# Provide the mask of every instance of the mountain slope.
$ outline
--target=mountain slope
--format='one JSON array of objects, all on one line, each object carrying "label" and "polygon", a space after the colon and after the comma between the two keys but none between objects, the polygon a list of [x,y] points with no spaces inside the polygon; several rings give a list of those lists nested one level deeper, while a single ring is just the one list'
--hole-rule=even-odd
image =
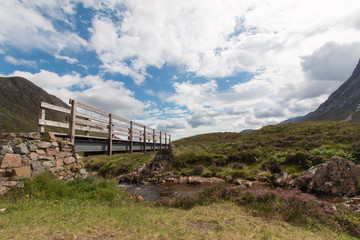
[{"label": "mountain slope", "polygon": [[334,92],[330,96],[312,115],[305,119],[305,121],[341,121],[360,122],[360,112],[355,111],[357,107],[360,103],[360,60],[352,74],[350,78],[344,83]]},{"label": "mountain slope", "polygon": [[[48,93],[25,78],[17,77],[0,77],[0,132],[23,132],[38,131],[38,120],[40,112],[40,103],[42,101],[56,105],[69,108],[70,107],[58,98]],[[58,116],[53,113],[47,114],[47,118],[53,118]]]}]

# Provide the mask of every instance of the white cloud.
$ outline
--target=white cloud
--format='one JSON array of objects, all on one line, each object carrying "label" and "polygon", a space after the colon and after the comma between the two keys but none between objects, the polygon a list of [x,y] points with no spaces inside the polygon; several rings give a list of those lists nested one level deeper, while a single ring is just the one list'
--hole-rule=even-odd
[{"label": "white cloud", "polygon": [[58,55],[60,54],[55,54],[55,58],[61,60],[65,60],[67,63],[72,64],[77,63],[78,61],[77,59],[66,56]]},{"label": "white cloud", "polygon": [[141,117],[145,116],[144,109],[146,106],[141,102],[135,99],[132,92],[124,87],[124,83],[110,80],[105,81],[99,76],[94,76],[90,75],[83,77],[76,73],[60,76],[58,74],[44,70],[39,71],[41,72],[34,74],[27,72],[16,71],[9,76],[20,76],[26,78],[45,90],[49,93],[61,98],[64,102],[68,102],[69,99],[75,99],[108,112],[110,112],[122,117],[129,118]]},{"label": "white cloud", "polygon": [[[290,63],[294,66],[300,66],[299,57],[309,54],[329,40],[343,43],[357,41],[360,36],[360,32],[354,29],[359,23],[358,13],[360,6],[356,0],[347,0],[343,2],[319,0],[315,2],[310,0],[298,1],[270,1],[266,0],[245,2],[234,0],[224,1],[161,1],[153,0],[147,1],[133,0],[131,1],[108,1],[100,6],[103,8],[110,7],[115,9],[124,20],[118,22],[112,21],[109,17],[99,16],[93,20],[93,35],[91,41],[93,47],[102,61],[105,70],[131,76],[137,84],[141,84],[147,75],[146,70],[149,66],[160,68],[166,63],[184,66],[186,71],[192,72],[200,76],[210,77],[225,77],[244,71],[255,72],[279,64]],[[98,9],[100,4],[93,3]]]},{"label": "white cloud", "polygon": [[334,42],[330,42],[325,44],[321,47],[315,51],[311,55],[303,57],[302,67],[311,79],[320,80],[328,80],[343,81],[348,78],[355,67],[359,59],[360,55],[360,42],[351,43],[347,44],[338,44]]},{"label": "white cloud", "polygon": [[5,56],[4,60],[9,63],[13,64],[14,65],[21,65],[31,67],[36,67],[36,61],[27,60],[23,59],[17,59],[13,57],[8,55],[9,56]]},{"label": "white cloud", "polygon": [[0,48],[0,54],[5,54],[5,51],[4,50]]},{"label": "white cloud", "polygon": [[66,30],[60,31],[53,25],[52,20],[55,19],[67,21],[65,13],[71,13],[69,6],[71,6],[70,1],[57,1],[53,0],[45,1],[20,1],[4,0],[0,8],[0,45],[8,45],[16,47],[24,51],[29,51],[34,49],[38,49],[52,53],[65,49],[78,50],[86,46],[86,41],[84,40],[75,33]]}]

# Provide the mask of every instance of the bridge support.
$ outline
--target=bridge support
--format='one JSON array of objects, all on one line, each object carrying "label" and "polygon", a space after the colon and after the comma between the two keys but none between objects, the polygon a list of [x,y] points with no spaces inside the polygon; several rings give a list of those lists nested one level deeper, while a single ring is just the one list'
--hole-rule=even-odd
[{"label": "bridge support", "polygon": [[108,151],[108,155],[112,155],[112,147],[113,131],[113,124],[112,115],[110,112],[109,117],[109,123],[108,127],[109,133],[108,132],[109,136]]},{"label": "bridge support", "polygon": [[75,134],[76,116],[76,107],[77,103],[76,100],[71,100],[71,98],[69,102],[71,105],[71,112],[69,129],[69,133],[68,134],[72,145],[73,144],[75,143]]},{"label": "bridge support", "polygon": [[130,121],[129,136],[129,145],[130,143],[129,148],[131,155],[133,152],[133,121]]}]

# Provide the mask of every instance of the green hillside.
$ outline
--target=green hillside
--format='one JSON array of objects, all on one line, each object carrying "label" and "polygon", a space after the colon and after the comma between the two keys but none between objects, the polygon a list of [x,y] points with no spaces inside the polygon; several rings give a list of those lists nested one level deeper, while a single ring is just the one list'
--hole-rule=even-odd
[{"label": "green hillside", "polygon": [[[68,108],[70,107],[60,99],[48,93],[25,78],[17,77],[0,77],[0,132],[29,132],[38,131],[38,121],[40,113],[40,103],[44,102],[63,107]],[[64,119],[64,115],[55,112],[47,111],[47,119]]]},{"label": "green hillside", "polygon": [[191,175],[197,172],[204,176],[211,176],[224,177],[228,175],[235,177],[240,177],[253,180],[261,176],[269,176],[273,172],[282,170],[295,175],[299,174],[304,170],[312,166],[329,160],[335,156],[344,157],[355,162],[360,162],[360,124],[356,123],[334,122],[304,122],[300,123],[291,123],[283,125],[267,126],[259,130],[246,133],[218,133],[204,134],[186,138],[173,142],[174,153],[175,157],[174,162],[179,174],[186,175]]}]

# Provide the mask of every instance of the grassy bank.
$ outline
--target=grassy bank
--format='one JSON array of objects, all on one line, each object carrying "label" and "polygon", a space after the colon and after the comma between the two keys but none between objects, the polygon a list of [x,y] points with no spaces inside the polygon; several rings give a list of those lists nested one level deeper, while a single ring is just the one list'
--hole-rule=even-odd
[{"label": "grassy bank", "polygon": [[139,164],[153,161],[156,153],[154,152],[149,152],[145,153],[139,152],[131,154],[127,153],[119,154],[115,154],[110,156],[98,155],[89,156],[84,158],[84,162],[86,163],[86,166],[89,170],[98,172],[99,175],[104,177],[111,178],[118,176],[124,173],[128,173],[133,171]]},{"label": "grassy bank", "polygon": [[25,183],[25,190],[14,191],[2,197],[0,203],[0,209],[6,209],[0,212],[0,234],[3,239],[354,239],[348,234],[325,225],[292,223],[281,218],[265,216],[262,212],[261,207],[253,207],[223,198],[216,199],[208,202],[195,204],[188,210],[139,201],[128,197],[122,192],[117,190],[116,183],[94,179],[80,180],[66,183],[55,181],[45,175]]},{"label": "grassy bank", "polygon": [[186,138],[173,142],[174,164],[177,169],[177,173],[183,175],[190,175],[194,174],[206,177],[216,176],[217,177],[224,177],[228,175],[253,180],[261,176],[267,177],[276,172],[285,171],[295,176],[300,174],[305,170],[314,165],[326,162],[336,156],[343,157],[356,163],[360,163],[360,124],[354,123],[330,122],[304,122],[302,123],[292,123],[284,125],[268,126],[256,131],[245,133],[215,133],[199,135],[192,137]]}]

